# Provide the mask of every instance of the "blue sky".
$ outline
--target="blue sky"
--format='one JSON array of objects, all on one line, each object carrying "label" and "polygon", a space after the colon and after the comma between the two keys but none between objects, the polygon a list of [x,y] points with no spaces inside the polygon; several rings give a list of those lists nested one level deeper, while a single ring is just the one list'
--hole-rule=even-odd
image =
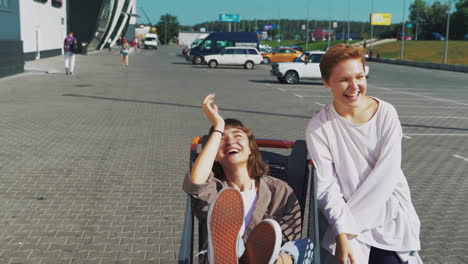
[{"label": "blue sky", "polygon": [[[242,19],[275,19],[279,18],[286,19],[306,19],[307,15],[307,3],[309,6],[309,19],[327,20],[330,18],[334,20],[347,20],[348,12],[348,0],[298,0],[294,1],[276,0],[194,0],[137,0],[138,12],[141,15],[137,22],[147,23],[147,20],[143,14],[140,7],[144,8],[152,23],[157,23],[161,15],[168,13],[177,16],[181,25],[192,25],[206,21],[218,20],[219,14],[223,12],[227,13],[240,14]],[[372,2],[374,2],[374,12],[379,13],[392,13],[392,23],[397,23],[402,21],[404,2],[405,0],[349,0],[351,5],[350,10],[350,16],[351,20],[360,21],[368,21],[371,10]],[[408,10],[409,6],[414,0],[406,0],[405,16],[407,17],[409,12]],[[432,0],[426,1],[432,4]],[[442,3],[448,0],[441,0]]]}]

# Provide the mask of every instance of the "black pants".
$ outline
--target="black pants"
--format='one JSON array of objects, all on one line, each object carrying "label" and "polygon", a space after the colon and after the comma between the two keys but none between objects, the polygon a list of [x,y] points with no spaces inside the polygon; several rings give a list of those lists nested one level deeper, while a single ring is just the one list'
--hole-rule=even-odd
[{"label": "black pants", "polygon": [[408,262],[402,262],[397,253],[393,251],[389,251],[373,247],[371,247],[371,249],[369,259],[369,264],[404,264]]}]

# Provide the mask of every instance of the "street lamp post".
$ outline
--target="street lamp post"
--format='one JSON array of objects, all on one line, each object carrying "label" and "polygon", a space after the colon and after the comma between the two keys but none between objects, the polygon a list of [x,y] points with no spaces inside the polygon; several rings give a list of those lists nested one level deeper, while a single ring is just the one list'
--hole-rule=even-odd
[{"label": "street lamp post", "polygon": [[305,34],[306,42],[306,50],[308,50],[308,46],[309,32],[309,0],[306,0],[307,9],[307,13],[306,30]]},{"label": "street lamp post", "polygon": [[347,28],[348,26],[347,39],[347,44],[349,44],[350,34],[350,0],[348,0],[348,23]]},{"label": "street lamp post", "polygon": [[166,13],[165,20],[165,44],[167,45],[168,44],[167,41],[167,18],[168,18]]},{"label": "street lamp post", "polygon": [[370,42],[371,48],[370,46],[371,53],[371,55],[373,51],[374,37],[374,26],[372,20],[372,15],[374,12],[374,0],[371,0],[371,14],[370,18],[371,30],[371,44]]},{"label": "street lamp post", "polygon": [[403,60],[404,56],[404,48],[405,30],[405,16],[406,0],[403,0],[403,14],[402,25],[401,42],[400,59],[401,60]]},{"label": "street lamp post", "polygon": [[447,17],[446,28],[445,46],[444,57],[444,64],[447,64],[448,50],[449,31],[450,22],[451,4],[451,0],[449,0],[449,4]]}]

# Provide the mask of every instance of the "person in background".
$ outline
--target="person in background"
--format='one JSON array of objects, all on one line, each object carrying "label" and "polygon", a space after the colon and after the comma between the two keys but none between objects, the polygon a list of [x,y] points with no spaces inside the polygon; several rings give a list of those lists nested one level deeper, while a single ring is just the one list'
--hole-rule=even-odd
[{"label": "person in background", "polygon": [[112,40],[110,37],[107,42],[107,47],[109,51],[110,54],[112,50],[112,48],[111,43],[112,45]]},{"label": "person in background", "polygon": [[421,264],[422,261],[418,254],[420,247],[420,221],[413,205],[407,180],[401,168],[402,129],[396,109],[389,103],[374,97],[366,96],[367,84],[364,55],[362,47],[338,44],[330,48],[321,58],[320,69],[324,86],[332,93],[333,101],[318,112],[309,121],[305,135],[309,153],[315,167],[317,183],[317,197],[319,206],[329,223],[320,245],[330,253],[322,257],[323,263],[342,264]]},{"label": "person in background", "polygon": [[77,40],[74,36],[73,32],[69,32],[68,36],[64,39],[64,44],[63,49],[64,47],[65,65],[65,73],[68,75],[72,75],[74,71],[75,65],[75,54],[76,50],[72,50],[74,45],[76,46],[77,44]]},{"label": "person in background", "polygon": [[124,41],[125,39],[124,37],[123,39],[121,51],[122,61],[122,66],[124,67],[128,67],[129,61],[128,63],[129,52],[130,44],[129,46],[128,42]]}]

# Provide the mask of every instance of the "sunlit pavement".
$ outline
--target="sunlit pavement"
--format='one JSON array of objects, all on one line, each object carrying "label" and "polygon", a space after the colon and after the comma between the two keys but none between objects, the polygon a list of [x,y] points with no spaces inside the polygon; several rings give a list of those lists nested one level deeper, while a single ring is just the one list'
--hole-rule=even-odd
[{"label": "sunlit pavement", "polygon": [[[203,96],[214,91],[223,116],[239,118],[254,131],[258,138],[302,139],[308,118],[331,100],[331,96],[319,83],[307,82],[295,86],[280,84],[269,74],[269,65],[257,65],[255,70],[246,70],[241,67],[222,67],[210,70],[206,65],[192,65],[179,56],[181,48],[164,46],[157,50],[145,50],[130,55],[130,67],[122,68],[117,49],[77,57],[75,75],[65,75],[62,57],[56,57],[27,63],[25,74],[0,79],[1,152],[0,161],[0,263],[174,263],[178,252],[186,196],[181,189],[182,180],[188,168],[189,144],[192,137],[205,134],[210,126],[199,106]],[[467,199],[468,189],[468,118],[466,114],[468,106],[467,74],[438,71],[391,65],[370,63],[369,94],[388,101],[397,107],[404,130],[402,167],[409,181],[415,206],[421,219],[422,256],[425,263],[468,263]]]}]

